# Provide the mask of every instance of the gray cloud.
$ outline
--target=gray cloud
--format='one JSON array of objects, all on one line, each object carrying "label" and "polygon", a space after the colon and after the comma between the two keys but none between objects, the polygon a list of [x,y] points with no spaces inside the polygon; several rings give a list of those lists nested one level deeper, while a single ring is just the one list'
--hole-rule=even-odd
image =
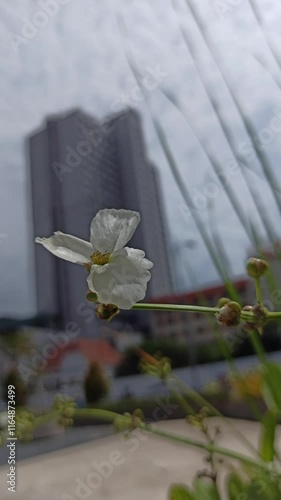
[{"label": "gray cloud", "polygon": [[[65,5],[61,5],[59,11],[25,43],[19,44],[17,53],[11,45],[9,33],[20,35],[24,26],[23,17],[31,20],[41,7],[39,2],[16,0],[11,8],[9,4],[1,5],[0,45],[1,89],[0,137],[1,165],[0,204],[0,232],[9,234],[0,249],[2,263],[0,288],[1,314],[28,314],[34,311],[34,286],[32,262],[33,257],[30,222],[30,208],[26,198],[28,182],[24,144],[24,137],[41,124],[46,115],[80,106],[100,118],[110,112],[113,100],[130,91],[136,83],[125,58],[124,47],[114,12],[117,8],[114,1],[94,2],[90,0],[70,1]],[[180,207],[183,203],[153,129],[147,104],[162,123],[188,188],[204,191],[204,186],[215,176],[189,125],[209,148],[224,168],[232,158],[188,52],[180,35],[179,19],[195,46],[198,60],[204,71],[213,96],[218,100],[224,116],[234,135],[237,146],[245,139],[245,132],[212,58],[203,43],[184,1],[177,2],[181,16],[176,15],[169,0],[130,2],[118,1],[118,13],[125,21],[128,31],[128,46],[141,74],[149,66],[159,65],[168,71],[169,75],[162,84],[164,89],[176,94],[189,124],[158,90],[152,91],[147,101],[137,106],[142,114],[149,156],[159,169],[164,193],[165,207],[172,239],[177,241],[192,237],[197,241],[196,251],[191,251],[199,284],[217,277],[194,223],[183,217]],[[230,76],[242,106],[254,124],[257,132],[267,126],[275,108],[281,109],[280,91],[272,76],[281,83],[281,72],[272,57],[248,4],[243,2],[222,18],[215,7],[215,1],[204,0],[200,3],[192,0],[208,23],[208,28],[223,65]],[[226,196],[222,190],[214,200],[217,226],[233,264],[233,271],[240,274],[243,270],[243,262],[249,243]],[[280,43],[281,8],[276,1],[256,1],[276,52]],[[280,225],[280,218],[271,194],[264,181],[257,174],[249,174],[277,229]],[[249,219],[255,220],[264,235],[242,175],[236,175],[233,185]],[[280,134],[276,134],[266,151],[280,182]],[[203,219],[209,225],[208,209],[199,211]],[[254,57],[260,57],[268,69],[260,65]],[[258,171],[258,166],[255,160],[252,167]]]}]

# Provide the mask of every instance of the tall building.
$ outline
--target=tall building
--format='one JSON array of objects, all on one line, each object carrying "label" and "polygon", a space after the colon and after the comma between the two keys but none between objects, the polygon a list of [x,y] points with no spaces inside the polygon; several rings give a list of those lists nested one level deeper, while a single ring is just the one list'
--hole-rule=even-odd
[{"label": "tall building", "polygon": [[[36,236],[49,236],[55,231],[61,231],[88,240],[91,219],[99,210],[105,208],[123,208],[140,212],[142,221],[128,246],[144,249],[147,257],[154,262],[154,266],[147,296],[151,298],[172,292],[171,277],[165,232],[165,225],[157,171],[149,162],[146,156],[139,115],[131,110],[109,119],[101,124],[83,112],[77,111],[48,120],[45,128],[30,138],[30,153],[34,230]],[[86,300],[86,271],[80,266],[71,264],[54,257],[40,245],[36,245],[35,254],[36,261],[37,295],[38,312],[51,315],[57,318],[57,326],[63,329],[68,322],[74,322],[81,330],[82,335],[95,335],[96,329],[93,307]],[[128,318],[128,322],[133,321],[136,316],[132,313],[122,314],[122,318]]]}]

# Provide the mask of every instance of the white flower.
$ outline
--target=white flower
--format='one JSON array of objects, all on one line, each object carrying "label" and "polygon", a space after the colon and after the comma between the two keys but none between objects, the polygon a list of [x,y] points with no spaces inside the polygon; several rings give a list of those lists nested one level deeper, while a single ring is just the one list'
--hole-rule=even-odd
[{"label": "white flower", "polygon": [[89,289],[97,294],[100,302],[106,304],[112,303],[122,309],[129,309],[137,302],[145,297],[147,283],[151,277],[149,270],[154,264],[145,258],[145,253],[141,250],[125,247],[135,231],[140,221],[140,216],[138,212],[126,210],[105,209],[98,212],[91,223],[90,232],[90,243],[73,236],[56,231],[50,238],[35,238],[36,242],[41,244],[53,254],[65,260],[85,266],[90,271],[87,279]]}]

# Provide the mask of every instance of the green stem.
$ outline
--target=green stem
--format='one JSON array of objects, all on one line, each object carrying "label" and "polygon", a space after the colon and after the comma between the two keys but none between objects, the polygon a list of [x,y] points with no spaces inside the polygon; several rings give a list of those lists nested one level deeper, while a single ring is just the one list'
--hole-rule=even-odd
[{"label": "green stem", "polygon": [[[143,303],[137,303],[131,308],[137,310],[149,310],[170,311],[189,312],[200,313],[215,314],[219,312],[220,308],[216,307],[198,306],[189,305],[169,304],[144,303]],[[241,311],[241,320],[248,321],[252,321],[256,318],[255,314],[249,311]],[[281,311],[280,314],[280,319],[281,317]]]},{"label": "green stem", "polygon": [[267,315],[267,321],[273,320],[276,319],[281,319],[281,312],[268,312]]},{"label": "green stem", "polygon": [[[139,423],[138,427],[144,431],[150,433],[178,442],[206,450],[206,451],[215,453],[232,458],[246,464],[262,468],[264,470],[269,471],[271,470],[270,465],[258,459],[251,458],[237,452],[208,443],[205,443],[185,437],[172,434],[166,431],[162,431],[144,423]],[[78,416],[88,416],[113,422],[117,419],[121,420],[124,424],[128,424],[129,429],[132,421],[128,417],[120,415],[117,413],[105,410],[93,409],[78,409],[74,414]]]},{"label": "green stem", "polygon": [[169,380],[167,380],[167,386],[171,393],[178,401],[180,405],[185,412],[187,416],[192,415],[196,415],[196,413],[194,409],[180,392],[176,391],[172,388],[169,385]]},{"label": "green stem", "polygon": [[240,453],[221,447],[209,443],[205,443],[185,437],[169,433],[169,432],[160,430],[145,424],[140,424],[140,428],[147,432],[149,432],[169,439],[178,442],[206,450],[206,451],[215,453],[232,458],[241,462],[245,464],[254,466],[259,467],[268,472],[271,470],[270,464],[268,464],[260,460],[254,458],[248,457]]},{"label": "green stem", "polygon": [[56,420],[60,414],[60,412],[58,411],[53,411],[53,412],[45,414],[46,415],[41,415],[35,418],[33,422],[32,427],[35,428],[39,427],[53,420]]},{"label": "green stem", "polygon": [[[242,375],[238,369],[235,364],[234,358],[232,357],[231,352],[228,345],[225,343],[220,334],[216,334],[216,337],[229,368],[230,372],[239,380],[242,385],[246,388],[246,383]],[[257,421],[262,420],[262,415],[253,397],[251,397],[245,390],[245,396],[252,412]],[[232,427],[236,429],[235,426]]]},{"label": "green stem", "polygon": [[245,436],[232,422],[232,421],[228,419],[207,400],[203,396],[192,389],[184,382],[178,377],[174,375],[170,375],[170,379],[175,381],[178,385],[179,389],[181,387],[185,394],[196,403],[200,408],[200,406],[209,408],[213,415],[219,417],[223,419],[223,421],[227,423],[229,427],[231,427],[243,444],[246,444],[255,454],[257,451],[247,438]]},{"label": "green stem", "polygon": [[220,308],[215,307],[199,306],[188,305],[168,304],[164,304],[144,303],[137,303],[131,308],[141,310],[143,309],[148,310],[153,310],[176,311],[185,312],[208,313],[214,314],[219,312]]},{"label": "green stem", "polygon": [[262,303],[262,296],[261,283],[260,278],[256,278],[255,281],[256,296],[257,302],[260,306]]},{"label": "green stem", "polygon": [[262,364],[264,364],[267,360],[266,355],[261,342],[259,333],[254,329],[250,332],[249,337],[250,339],[252,344],[261,363]]},{"label": "green stem", "polygon": [[125,423],[127,420],[128,422],[128,418],[111,411],[107,410],[99,409],[87,408],[83,408],[85,409],[76,409],[75,414],[75,416],[84,417],[92,417],[103,420],[107,421],[112,422],[118,417],[118,419],[123,419]]}]

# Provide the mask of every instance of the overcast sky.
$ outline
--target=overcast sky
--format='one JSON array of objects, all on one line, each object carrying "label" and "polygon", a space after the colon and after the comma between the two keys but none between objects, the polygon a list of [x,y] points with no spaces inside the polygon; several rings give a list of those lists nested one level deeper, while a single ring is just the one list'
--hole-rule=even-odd
[{"label": "overcast sky", "polygon": [[[208,229],[219,231],[235,275],[241,274],[250,243],[202,147],[209,152],[230,181],[247,219],[252,221],[261,234],[265,234],[245,181],[244,173],[260,197],[279,236],[281,232],[281,221],[277,206],[264,178],[260,165],[245,143],[247,134],[219,71],[217,61],[223,70],[240,104],[255,130],[262,150],[269,160],[276,179],[281,183],[281,53],[280,44],[281,7],[279,0],[253,0],[263,32],[247,0],[189,0],[205,28],[207,45],[204,40],[186,1],[147,0],[59,0],[14,0],[10,3],[0,0],[0,63],[1,67],[0,126],[1,179],[0,186],[0,244],[1,266],[0,293],[0,314],[23,315],[35,312],[33,248],[27,155],[25,149],[25,137],[41,125],[48,114],[67,111],[79,107],[100,118],[120,107],[120,102],[127,103],[141,111],[149,158],[156,164],[160,174],[171,241],[177,244],[191,239],[196,241],[196,247],[182,254],[181,262],[190,261],[199,285],[219,280],[192,217],[188,213],[164,156],[152,124],[151,115],[160,121],[197,211]],[[198,76],[198,70],[229,131],[236,148],[247,165],[245,174],[235,162],[201,80]],[[142,77],[156,72],[158,82],[142,99],[136,90],[136,82],[127,61],[128,53]],[[178,101],[178,109],[168,99],[167,94]],[[121,31],[116,13],[124,26]]]}]

